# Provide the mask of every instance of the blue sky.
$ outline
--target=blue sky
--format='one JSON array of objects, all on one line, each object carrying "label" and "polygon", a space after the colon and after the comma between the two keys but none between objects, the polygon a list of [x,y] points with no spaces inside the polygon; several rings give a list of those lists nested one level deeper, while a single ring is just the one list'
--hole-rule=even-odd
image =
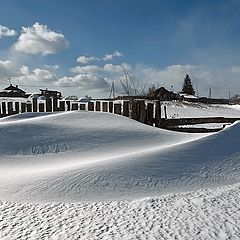
[{"label": "blue sky", "polygon": [[212,95],[216,97],[227,97],[230,91],[232,95],[240,92],[240,33],[239,29],[240,15],[240,1],[230,1],[214,0],[210,1],[182,0],[163,1],[159,0],[118,1],[114,0],[93,0],[83,1],[79,0],[59,1],[53,0],[49,1],[9,0],[0,2],[0,87],[2,88],[8,83],[6,78],[11,77],[13,84],[17,84],[28,91],[38,92],[38,86],[61,90],[64,95],[74,94],[80,96],[87,94],[97,97],[107,97],[109,93],[111,82],[115,82],[120,95],[122,91],[119,81],[122,77],[122,64],[144,83],[153,84],[169,88],[173,86],[175,91],[180,91],[184,75],[189,73],[195,88],[201,96],[207,96],[209,88],[212,87]]}]

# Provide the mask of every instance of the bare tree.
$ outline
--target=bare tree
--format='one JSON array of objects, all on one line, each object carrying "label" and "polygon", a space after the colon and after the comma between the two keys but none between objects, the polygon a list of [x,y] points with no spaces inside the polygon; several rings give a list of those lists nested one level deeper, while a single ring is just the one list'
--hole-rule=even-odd
[{"label": "bare tree", "polygon": [[146,80],[143,84],[140,78],[136,78],[136,76],[134,76],[132,72],[123,66],[122,65],[123,71],[123,79],[120,80],[121,85],[123,89],[124,93],[131,97],[136,96],[142,96],[146,95],[146,88],[148,84],[148,83]]}]

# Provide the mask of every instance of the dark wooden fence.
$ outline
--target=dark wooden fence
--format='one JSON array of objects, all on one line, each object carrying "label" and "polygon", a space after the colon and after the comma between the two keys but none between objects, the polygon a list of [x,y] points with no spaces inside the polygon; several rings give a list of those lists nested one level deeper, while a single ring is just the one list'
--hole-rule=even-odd
[{"label": "dark wooden fence", "polygon": [[[0,117],[10,116],[10,115],[28,112],[47,112],[70,111],[88,111],[107,112],[116,114],[131,118],[142,123],[149,125],[163,128],[176,130],[183,131],[187,131],[187,130],[176,128],[176,126],[185,125],[189,125],[207,123],[232,123],[237,120],[240,120],[240,118],[221,118],[223,117],[192,118],[167,119],[167,110],[165,105],[163,108],[163,114],[162,109],[160,101],[153,101],[151,102],[143,100],[125,101],[120,102],[106,101],[98,101],[86,103],[69,101],[65,101],[49,98],[44,101],[39,101],[36,99],[32,99],[32,102],[1,102],[0,107]],[[203,129],[198,132],[206,132]],[[197,132],[195,129],[190,132]]]}]

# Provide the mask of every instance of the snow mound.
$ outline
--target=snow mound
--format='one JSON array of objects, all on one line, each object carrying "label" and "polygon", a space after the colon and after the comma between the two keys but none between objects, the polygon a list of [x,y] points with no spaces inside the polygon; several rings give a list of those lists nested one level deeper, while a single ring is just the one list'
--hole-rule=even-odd
[{"label": "snow mound", "polygon": [[1,200],[38,201],[44,202],[53,201],[73,201],[86,200],[91,201],[140,198],[165,193],[197,189],[204,187],[211,187],[238,182],[240,178],[240,151],[238,142],[240,135],[240,124],[238,123],[218,133],[212,134],[192,134],[172,132],[145,125],[124,117],[106,113],[86,112],[67,112],[62,113],[30,117],[17,117],[13,116],[4,121],[0,121],[0,196]]}]

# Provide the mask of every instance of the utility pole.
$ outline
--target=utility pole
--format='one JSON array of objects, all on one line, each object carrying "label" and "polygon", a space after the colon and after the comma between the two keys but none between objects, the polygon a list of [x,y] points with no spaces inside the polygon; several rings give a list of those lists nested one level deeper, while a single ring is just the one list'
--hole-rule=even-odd
[{"label": "utility pole", "polygon": [[109,99],[112,97],[114,100],[115,98],[115,93],[114,82],[112,82],[112,84],[110,92]]},{"label": "utility pole", "polygon": [[209,91],[209,99],[213,98],[212,97],[212,91],[210,86]]}]

